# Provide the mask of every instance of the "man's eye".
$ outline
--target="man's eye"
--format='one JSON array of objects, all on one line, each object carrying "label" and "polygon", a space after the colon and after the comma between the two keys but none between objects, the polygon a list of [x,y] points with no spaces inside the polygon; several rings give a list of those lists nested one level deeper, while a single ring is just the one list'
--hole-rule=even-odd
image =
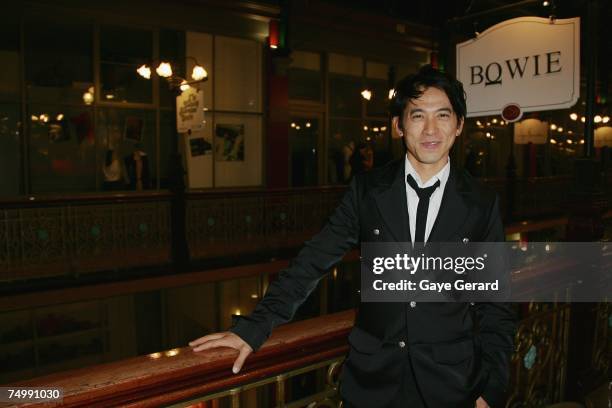
[{"label": "man's eye", "polygon": [[419,119],[423,118],[423,115],[421,114],[414,114],[410,117],[414,120],[415,119]]},{"label": "man's eye", "polygon": [[446,119],[450,118],[450,114],[448,113],[440,113],[439,116],[441,118]]}]

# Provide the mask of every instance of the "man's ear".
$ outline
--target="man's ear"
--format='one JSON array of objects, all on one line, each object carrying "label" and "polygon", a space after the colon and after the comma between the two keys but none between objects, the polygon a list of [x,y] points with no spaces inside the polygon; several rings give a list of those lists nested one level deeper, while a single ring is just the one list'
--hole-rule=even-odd
[{"label": "man's ear", "polygon": [[392,117],[392,138],[402,138],[403,136],[403,131],[400,126],[399,116],[396,116]]},{"label": "man's ear", "polygon": [[465,117],[458,122],[456,134],[456,136],[459,136],[461,133],[462,132],[465,121]]}]

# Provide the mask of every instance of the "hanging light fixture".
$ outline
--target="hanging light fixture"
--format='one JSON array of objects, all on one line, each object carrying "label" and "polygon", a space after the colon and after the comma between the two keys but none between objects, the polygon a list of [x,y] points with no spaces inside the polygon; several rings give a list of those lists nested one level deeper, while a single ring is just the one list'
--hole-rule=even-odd
[{"label": "hanging light fixture", "polygon": [[371,101],[372,93],[370,90],[366,89],[365,89],[361,92],[361,96],[365,99],[369,101],[370,99]]},{"label": "hanging light fixture", "polygon": [[172,76],[173,72],[170,63],[166,62],[161,62],[157,68],[156,69],[156,73],[161,77],[168,78]]},{"label": "hanging light fixture", "polygon": [[[180,89],[181,91],[185,91],[191,88],[191,86],[197,83],[207,81],[208,79],[208,73],[204,67],[198,63],[196,59],[187,55],[185,59],[192,60],[194,63],[191,74],[191,80],[175,75],[171,63],[162,60],[158,65],[155,71],[158,76],[167,79],[170,89]],[[148,64],[143,64],[137,68],[136,71],[140,76],[146,79],[150,79],[152,74],[151,69]]]}]

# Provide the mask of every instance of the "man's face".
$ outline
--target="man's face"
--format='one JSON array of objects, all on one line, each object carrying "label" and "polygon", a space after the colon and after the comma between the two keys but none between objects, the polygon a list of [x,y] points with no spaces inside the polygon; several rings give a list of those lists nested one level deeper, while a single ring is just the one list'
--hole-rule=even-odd
[{"label": "man's face", "polygon": [[432,165],[436,167],[446,165],[448,154],[456,138],[461,132],[463,125],[463,121],[460,123],[445,92],[439,89],[431,87],[426,89],[420,97],[409,102],[404,112],[400,128],[399,117],[393,117],[393,125],[403,137],[408,150],[408,158],[415,164]]}]

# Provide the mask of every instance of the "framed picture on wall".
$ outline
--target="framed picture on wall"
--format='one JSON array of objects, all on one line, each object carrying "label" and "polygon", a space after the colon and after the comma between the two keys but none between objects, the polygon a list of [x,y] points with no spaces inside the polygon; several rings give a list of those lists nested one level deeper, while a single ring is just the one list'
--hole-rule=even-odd
[{"label": "framed picture on wall", "polygon": [[237,125],[235,124],[217,124],[215,131],[215,161],[244,161],[244,124]]},{"label": "framed picture on wall", "polygon": [[128,116],[125,120],[124,133],[124,139],[136,142],[142,142],[143,131],[144,125],[144,120],[141,118],[132,116]]},{"label": "framed picture on wall", "polygon": [[195,157],[204,155],[208,155],[212,153],[212,145],[202,137],[197,138],[189,139],[190,145],[191,157]]}]

